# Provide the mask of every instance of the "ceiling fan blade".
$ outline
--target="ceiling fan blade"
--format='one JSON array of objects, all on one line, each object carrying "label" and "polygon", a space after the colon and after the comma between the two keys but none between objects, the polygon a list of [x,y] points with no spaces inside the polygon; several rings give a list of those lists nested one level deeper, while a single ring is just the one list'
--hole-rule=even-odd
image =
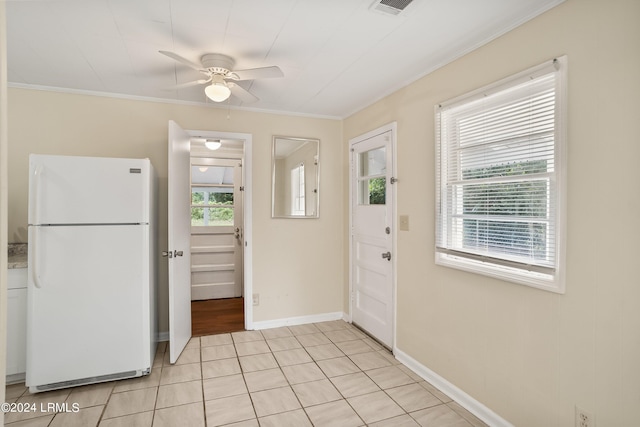
[{"label": "ceiling fan blade", "polygon": [[260,99],[248,91],[240,86],[229,81],[227,84],[232,94],[238,98],[245,103],[252,103],[257,101]]},{"label": "ceiling fan blade", "polygon": [[193,81],[180,84],[173,86],[172,89],[178,89],[185,88],[193,86],[205,84],[211,81],[211,79],[201,79],[199,80]]},{"label": "ceiling fan blade", "polygon": [[172,52],[166,51],[160,51],[158,52],[181,63],[191,68],[201,72],[205,72],[207,71],[203,69],[201,65],[197,64],[194,63]]},{"label": "ceiling fan blade", "polygon": [[236,80],[251,80],[265,78],[274,78],[283,77],[284,75],[280,68],[276,66],[271,66],[265,67],[251,69],[239,70],[235,70],[231,73],[236,76],[230,77]]}]

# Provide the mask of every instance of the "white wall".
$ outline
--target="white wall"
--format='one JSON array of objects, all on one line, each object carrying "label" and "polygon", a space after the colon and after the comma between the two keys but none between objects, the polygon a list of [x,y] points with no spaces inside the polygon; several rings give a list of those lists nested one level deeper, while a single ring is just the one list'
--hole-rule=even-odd
[{"label": "white wall", "polygon": [[[640,134],[640,3],[636,0],[571,0],[344,120],[344,158],[349,157],[345,141],[391,121],[398,122],[398,215],[409,215],[411,230],[398,234],[398,263],[397,340],[399,348],[515,425],[520,426],[573,426],[575,404],[594,414],[598,427],[638,425],[637,411],[640,406],[640,226],[640,144],[637,139]],[[435,228],[434,105],[566,53],[569,61],[568,176],[568,247],[566,295],[560,295],[434,265]],[[349,172],[343,168],[346,183]]]},{"label": "white wall", "polygon": [[[173,119],[185,129],[246,133],[252,134],[253,146],[253,292],[260,293],[260,306],[254,308],[253,321],[262,321],[307,315],[340,312],[342,308],[342,276],[344,253],[341,231],[343,225],[342,176],[331,172],[335,166],[341,167],[342,121],[231,110],[222,109],[20,89],[9,89],[9,237],[11,242],[26,242],[28,174],[28,153],[120,157],[149,157],[159,174],[159,251],[167,248],[167,122]],[[324,177],[322,182],[321,203],[328,208],[317,220],[271,220],[271,143],[273,134],[319,138],[322,146]],[[167,260],[160,258],[160,327],[160,332],[168,330],[167,283]]]}]

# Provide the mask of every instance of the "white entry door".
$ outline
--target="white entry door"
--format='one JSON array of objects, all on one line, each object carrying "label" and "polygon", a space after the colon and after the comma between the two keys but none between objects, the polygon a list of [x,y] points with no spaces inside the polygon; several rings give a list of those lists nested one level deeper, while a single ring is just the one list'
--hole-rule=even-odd
[{"label": "white entry door", "polygon": [[352,322],[389,347],[393,347],[394,315],[394,256],[392,252],[394,227],[393,208],[394,201],[393,168],[393,133],[391,129],[380,133],[373,132],[362,137],[351,140],[351,295]]},{"label": "white entry door", "polygon": [[191,300],[202,300],[241,297],[243,288],[243,214],[242,181],[242,159],[191,158]]},{"label": "white entry door", "polygon": [[162,254],[168,256],[169,284],[169,335],[170,363],[175,363],[191,337],[191,307],[190,282],[191,276],[190,253],[190,226],[191,222],[190,201],[191,194],[190,187],[190,136],[178,125],[170,120],[168,136],[168,251]]}]

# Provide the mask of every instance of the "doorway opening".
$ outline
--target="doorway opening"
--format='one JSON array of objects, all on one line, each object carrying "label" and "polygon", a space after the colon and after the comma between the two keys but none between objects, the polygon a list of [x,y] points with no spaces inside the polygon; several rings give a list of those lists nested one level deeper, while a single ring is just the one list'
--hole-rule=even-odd
[{"label": "doorway opening", "polygon": [[186,131],[173,121],[169,121],[168,132],[168,250],[162,253],[169,258],[168,267],[169,335],[169,363],[175,363],[192,336],[191,313],[191,192],[191,170],[192,142],[194,157],[208,157],[212,155],[197,156],[198,148],[204,150],[203,146],[207,139],[226,139],[242,141],[244,157],[242,169],[242,182],[247,183],[241,197],[243,208],[243,225],[240,231],[243,255],[243,295],[247,296],[244,300],[244,327],[249,330],[253,329],[253,323],[252,290],[252,187],[252,134],[247,134],[210,131]]},{"label": "doorway opening", "polygon": [[243,248],[244,237],[243,168],[245,144],[243,140],[230,138],[192,137],[190,147],[191,189],[191,234],[190,238],[191,266],[191,312],[192,336],[198,336],[239,331],[245,329],[244,301]]}]

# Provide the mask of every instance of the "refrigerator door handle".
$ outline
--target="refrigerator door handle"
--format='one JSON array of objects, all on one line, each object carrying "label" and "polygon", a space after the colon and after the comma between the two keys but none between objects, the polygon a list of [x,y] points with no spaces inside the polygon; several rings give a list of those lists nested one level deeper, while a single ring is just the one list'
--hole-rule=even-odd
[{"label": "refrigerator door handle", "polygon": [[38,248],[38,240],[39,226],[32,226],[32,233],[31,246],[32,255],[29,261],[31,265],[31,270],[33,282],[36,288],[41,288],[40,278],[38,272],[38,260],[37,262],[38,254],[37,252]]},{"label": "refrigerator door handle", "polygon": [[43,172],[43,164],[37,164],[34,169],[34,178],[33,193],[32,200],[30,200],[31,214],[30,222],[28,223],[35,225],[40,223],[40,217],[38,213],[38,203],[40,196],[41,176]]},{"label": "refrigerator door handle", "polygon": [[32,213],[31,211],[34,226],[32,228],[33,233],[32,246],[32,256],[30,262],[32,265],[31,269],[33,282],[36,288],[41,288],[41,285],[38,273],[38,252],[37,254],[39,227],[35,224],[39,224],[40,218],[38,212],[38,202],[40,195],[41,176],[43,172],[43,164],[38,164],[34,170],[34,188],[33,200],[31,200],[33,208]]}]

